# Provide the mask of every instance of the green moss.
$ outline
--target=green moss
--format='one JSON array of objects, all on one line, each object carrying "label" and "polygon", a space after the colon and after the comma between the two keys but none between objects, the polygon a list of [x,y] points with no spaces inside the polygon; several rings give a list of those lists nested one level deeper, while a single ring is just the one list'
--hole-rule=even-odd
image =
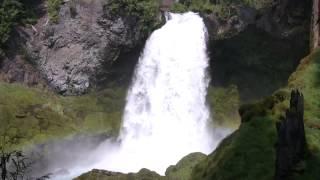
[{"label": "green moss", "polygon": [[[106,89],[102,91],[78,97],[61,97],[38,89],[25,87],[21,85],[13,84],[0,83],[0,110],[1,114],[0,121],[0,135],[6,137],[7,146],[18,146],[42,142],[52,138],[57,138],[79,133],[106,133],[112,135],[117,135],[121,122],[121,116],[125,101],[125,88]],[[6,144],[2,140],[1,145]]]},{"label": "green moss", "polygon": [[308,179],[317,177],[318,178],[320,177],[319,173],[320,161],[320,107],[320,93],[319,89],[320,85],[320,50],[316,49],[314,52],[303,60],[295,73],[290,77],[289,82],[288,88],[297,88],[301,90],[304,95],[305,101],[305,119],[306,133],[308,148],[311,153],[307,159],[307,167],[305,173],[297,175],[297,179]]},{"label": "green moss", "polygon": [[179,179],[187,180],[191,179],[191,174],[192,170],[199,162],[203,161],[206,157],[207,156],[201,153],[192,153],[182,159],[174,166],[172,166],[168,167],[165,174],[167,179],[172,180],[181,180]]},{"label": "green moss", "polygon": [[218,180],[227,180],[240,179],[246,180],[267,179],[265,180],[273,179],[275,157],[274,156],[274,147],[269,145],[275,143],[276,139],[276,133],[273,121],[269,118],[265,117],[263,118],[256,118],[248,122],[242,123],[238,131],[237,131],[228,138],[224,140],[217,150],[206,159],[197,165],[194,169],[192,175],[192,179],[196,179],[209,180],[213,179]]},{"label": "green moss", "polygon": [[218,87],[210,87],[208,91],[208,95],[207,97],[210,108],[213,118],[213,124],[216,128],[217,126],[227,128],[236,129],[239,127],[240,123],[240,116],[238,112],[238,110],[240,106],[240,100],[238,91],[236,86],[231,86],[226,88]]},{"label": "green moss", "polygon": [[148,170],[149,169],[141,169],[139,172],[135,173],[131,173],[127,174],[111,172],[102,170],[97,170],[95,169],[87,173],[83,174],[75,179],[76,180],[98,180],[96,179],[103,180],[163,180],[161,179],[165,180],[167,179],[157,174],[156,172]]}]

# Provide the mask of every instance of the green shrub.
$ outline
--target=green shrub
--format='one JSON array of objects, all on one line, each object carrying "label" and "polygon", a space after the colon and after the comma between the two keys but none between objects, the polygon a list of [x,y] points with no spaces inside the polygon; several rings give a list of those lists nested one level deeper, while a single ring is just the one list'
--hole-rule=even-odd
[{"label": "green shrub", "polygon": [[156,28],[160,23],[158,19],[159,7],[159,2],[156,0],[111,0],[106,4],[106,9],[110,12],[113,17],[118,17],[120,16],[125,17],[129,17],[135,19],[137,19],[140,26],[140,31],[145,34],[147,35],[148,34]]},{"label": "green shrub", "polygon": [[9,38],[13,29],[14,25],[20,24],[33,23],[35,18],[33,7],[30,2],[27,1],[29,0],[0,0],[0,57],[5,55],[4,48],[5,44]]},{"label": "green shrub", "polygon": [[62,2],[62,0],[49,0],[47,1],[48,11],[49,19],[54,23],[58,22],[59,18],[59,14],[60,6]]},{"label": "green shrub", "polygon": [[176,12],[180,12],[178,13],[189,11],[204,13],[213,13],[217,14],[220,18],[225,19],[227,19],[231,17],[237,13],[233,7],[235,5],[241,5],[251,7],[257,9],[259,9],[272,6],[273,0],[213,0],[215,1],[209,0],[180,0],[179,3],[175,3],[171,11]]},{"label": "green shrub", "polygon": [[0,43],[1,47],[9,38],[13,27],[19,20],[19,17],[22,12],[22,5],[20,1],[16,0],[3,0],[0,5]]}]

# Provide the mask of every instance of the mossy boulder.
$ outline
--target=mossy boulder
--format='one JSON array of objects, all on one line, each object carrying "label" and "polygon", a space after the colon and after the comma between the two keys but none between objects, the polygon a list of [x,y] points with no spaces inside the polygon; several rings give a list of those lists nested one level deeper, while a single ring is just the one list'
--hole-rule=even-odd
[{"label": "mossy boulder", "polygon": [[192,170],[198,163],[202,161],[207,157],[205,154],[201,153],[193,153],[188,155],[183,158],[175,165],[168,167],[165,173],[167,179],[172,180],[190,180],[191,178],[191,174]]},{"label": "mossy boulder", "polygon": [[95,169],[76,178],[74,179],[77,180],[160,180],[164,178],[162,177],[156,173],[147,169],[142,169],[137,173],[131,173],[127,174],[102,170],[97,170]]}]

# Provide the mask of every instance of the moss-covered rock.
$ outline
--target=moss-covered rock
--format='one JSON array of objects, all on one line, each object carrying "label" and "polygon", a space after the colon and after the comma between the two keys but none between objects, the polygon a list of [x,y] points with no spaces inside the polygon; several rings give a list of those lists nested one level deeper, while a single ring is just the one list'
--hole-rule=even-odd
[{"label": "moss-covered rock", "polygon": [[191,174],[192,170],[198,163],[202,161],[207,157],[205,154],[199,153],[193,153],[186,156],[182,159],[175,165],[168,167],[165,173],[167,179],[172,180],[187,180],[191,179]]},{"label": "moss-covered rock", "polygon": [[275,138],[276,132],[272,120],[268,118],[255,118],[254,120],[241,124],[240,129],[223,141],[217,149],[203,161],[198,164],[193,170],[192,175],[192,179],[196,179],[211,180],[211,179],[222,180],[243,179],[247,180],[264,179],[268,180],[273,178],[274,164],[275,157],[274,156],[274,148],[269,144],[274,144],[276,139]]},{"label": "moss-covered rock", "polygon": [[156,173],[147,169],[142,169],[137,173],[130,173],[128,174],[113,172],[102,170],[93,170],[80,176],[74,179],[77,180],[160,180],[164,178],[162,177]]}]

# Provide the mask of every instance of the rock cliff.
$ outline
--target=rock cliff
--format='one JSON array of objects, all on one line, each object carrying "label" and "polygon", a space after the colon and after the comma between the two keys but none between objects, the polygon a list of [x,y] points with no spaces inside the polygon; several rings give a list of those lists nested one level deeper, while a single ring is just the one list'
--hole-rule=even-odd
[{"label": "rock cliff", "polygon": [[137,17],[112,16],[110,12],[110,6],[102,0],[84,1],[67,1],[61,5],[58,23],[50,23],[47,16],[43,16],[33,28],[24,29],[19,33],[20,37],[25,37],[26,41],[25,49],[32,61],[47,81],[49,85],[59,93],[65,95],[79,95],[88,92],[89,88],[97,86],[98,82],[104,81],[100,77],[108,78],[111,73],[111,67],[121,54],[127,53],[144,43],[147,36],[140,31],[140,28]]}]

